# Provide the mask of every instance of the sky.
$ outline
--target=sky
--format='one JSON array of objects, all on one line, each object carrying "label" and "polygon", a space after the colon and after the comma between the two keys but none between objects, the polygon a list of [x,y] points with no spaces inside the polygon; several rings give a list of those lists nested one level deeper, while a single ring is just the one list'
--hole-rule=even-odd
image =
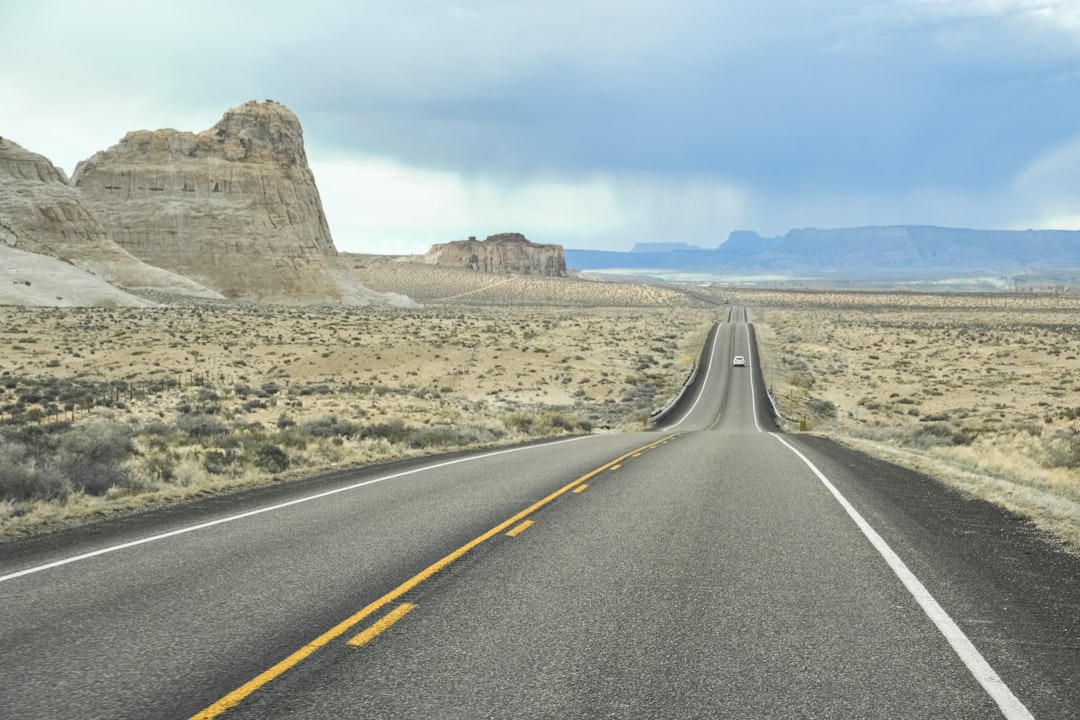
[{"label": "sky", "polygon": [[735,229],[777,236],[792,228],[908,224],[979,228],[1080,228],[1080,0],[475,0],[334,0],[153,3],[129,0],[0,0],[0,135],[45,156],[70,176],[77,162],[113,145],[131,130],[167,128],[201,132],[246,100],[274,99],[295,111],[337,249],[386,254],[423,253],[434,243],[511,231],[570,248],[628,250],[637,242],[681,242],[715,248]]}]

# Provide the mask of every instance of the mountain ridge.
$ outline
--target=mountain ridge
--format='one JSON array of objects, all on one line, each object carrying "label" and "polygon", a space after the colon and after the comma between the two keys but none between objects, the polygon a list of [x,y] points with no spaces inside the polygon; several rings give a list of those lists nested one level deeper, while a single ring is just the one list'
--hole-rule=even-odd
[{"label": "mountain ridge", "polygon": [[726,242],[715,248],[694,247],[683,243],[648,243],[645,252],[636,248],[628,252],[565,249],[568,266],[576,270],[620,269],[686,271],[850,272],[891,273],[895,274],[936,272],[959,273],[995,272],[1012,273],[1030,269],[1080,268],[1080,230],[985,230],[919,225],[892,225],[827,229],[805,228],[792,230],[782,236],[766,238],[753,231],[738,230],[731,232]]}]

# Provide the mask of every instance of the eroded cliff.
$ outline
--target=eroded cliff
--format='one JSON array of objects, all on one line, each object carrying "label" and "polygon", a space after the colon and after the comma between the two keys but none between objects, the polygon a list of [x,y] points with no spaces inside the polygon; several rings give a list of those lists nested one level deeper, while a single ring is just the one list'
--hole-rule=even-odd
[{"label": "eroded cliff", "polygon": [[339,263],[312,172],[306,159],[300,122],[288,108],[274,101],[250,102],[227,112],[215,126],[199,134],[170,129],[129,132],[118,144],[78,164],[73,176],[74,185],[90,200],[113,240],[136,257],[203,283],[230,298],[256,301],[365,304],[378,300],[404,305],[412,303],[401,296],[376,294],[365,288]]},{"label": "eroded cliff", "polygon": [[0,138],[0,243],[12,248],[66,261],[108,283],[134,290],[149,289],[205,297],[221,297],[221,295],[187,278],[144,263],[113,242],[109,233],[92,206],[70,183],[64,173],[43,156],[32,152],[5,138]]},{"label": "eroded cliff", "polygon": [[505,273],[562,277],[566,275],[566,265],[562,245],[532,243],[519,233],[503,233],[490,236],[480,242],[474,238],[433,245],[424,257],[426,263],[455,267],[462,267],[489,273]]}]

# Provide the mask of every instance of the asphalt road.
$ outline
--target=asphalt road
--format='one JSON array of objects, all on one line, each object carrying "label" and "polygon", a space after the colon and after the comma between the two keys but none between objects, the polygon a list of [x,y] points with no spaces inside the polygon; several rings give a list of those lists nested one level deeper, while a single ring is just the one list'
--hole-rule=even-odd
[{"label": "asphalt road", "polygon": [[[814,438],[780,435],[769,416],[750,326],[736,307],[711,335],[694,381],[655,432],[604,435],[387,466],[191,505],[0,547],[0,718],[320,718],[324,717],[553,718],[1066,718],[1080,716],[1080,560],[1058,550],[1023,522],[985,503],[961,497],[928,479]],[[748,368],[730,367],[735,354],[747,356]]]}]

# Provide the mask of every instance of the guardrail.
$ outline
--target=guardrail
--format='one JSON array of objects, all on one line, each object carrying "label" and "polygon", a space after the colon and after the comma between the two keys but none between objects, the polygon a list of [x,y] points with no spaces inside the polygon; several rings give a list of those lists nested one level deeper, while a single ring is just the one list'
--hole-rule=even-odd
[{"label": "guardrail", "polygon": [[773,395],[770,390],[766,389],[766,393],[770,403],[774,417],[774,418],[793,423],[798,423],[801,421],[796,418],[792,418],[783,413],[777,404]]},{"label": "guardrail", "polygon": [[[700,364],[699,359],[695,359],[693,367],[683,383],[678,393],[667,403],[661,408],[649,414],[648,423],[655,425],[673,407],[682,399],[686,392],[688,387],[694,383],[700,368]],[[702,354],[704,354],[706,348],[712,347],[711,340],[719,329],[720,323],[718,322],[713,325],[710,331],[706,336],[705,346],[703,347]]]},{"label": "guardrail", "polygon": [[699,368],[699,363],[695,359],[693,368],[685,379],[678,393],[672,398],[661,408],[650,413],[648,420],[650,424],[656,424],[674,405],[680,401],[686,392],[687,388],[694,382]]}]

